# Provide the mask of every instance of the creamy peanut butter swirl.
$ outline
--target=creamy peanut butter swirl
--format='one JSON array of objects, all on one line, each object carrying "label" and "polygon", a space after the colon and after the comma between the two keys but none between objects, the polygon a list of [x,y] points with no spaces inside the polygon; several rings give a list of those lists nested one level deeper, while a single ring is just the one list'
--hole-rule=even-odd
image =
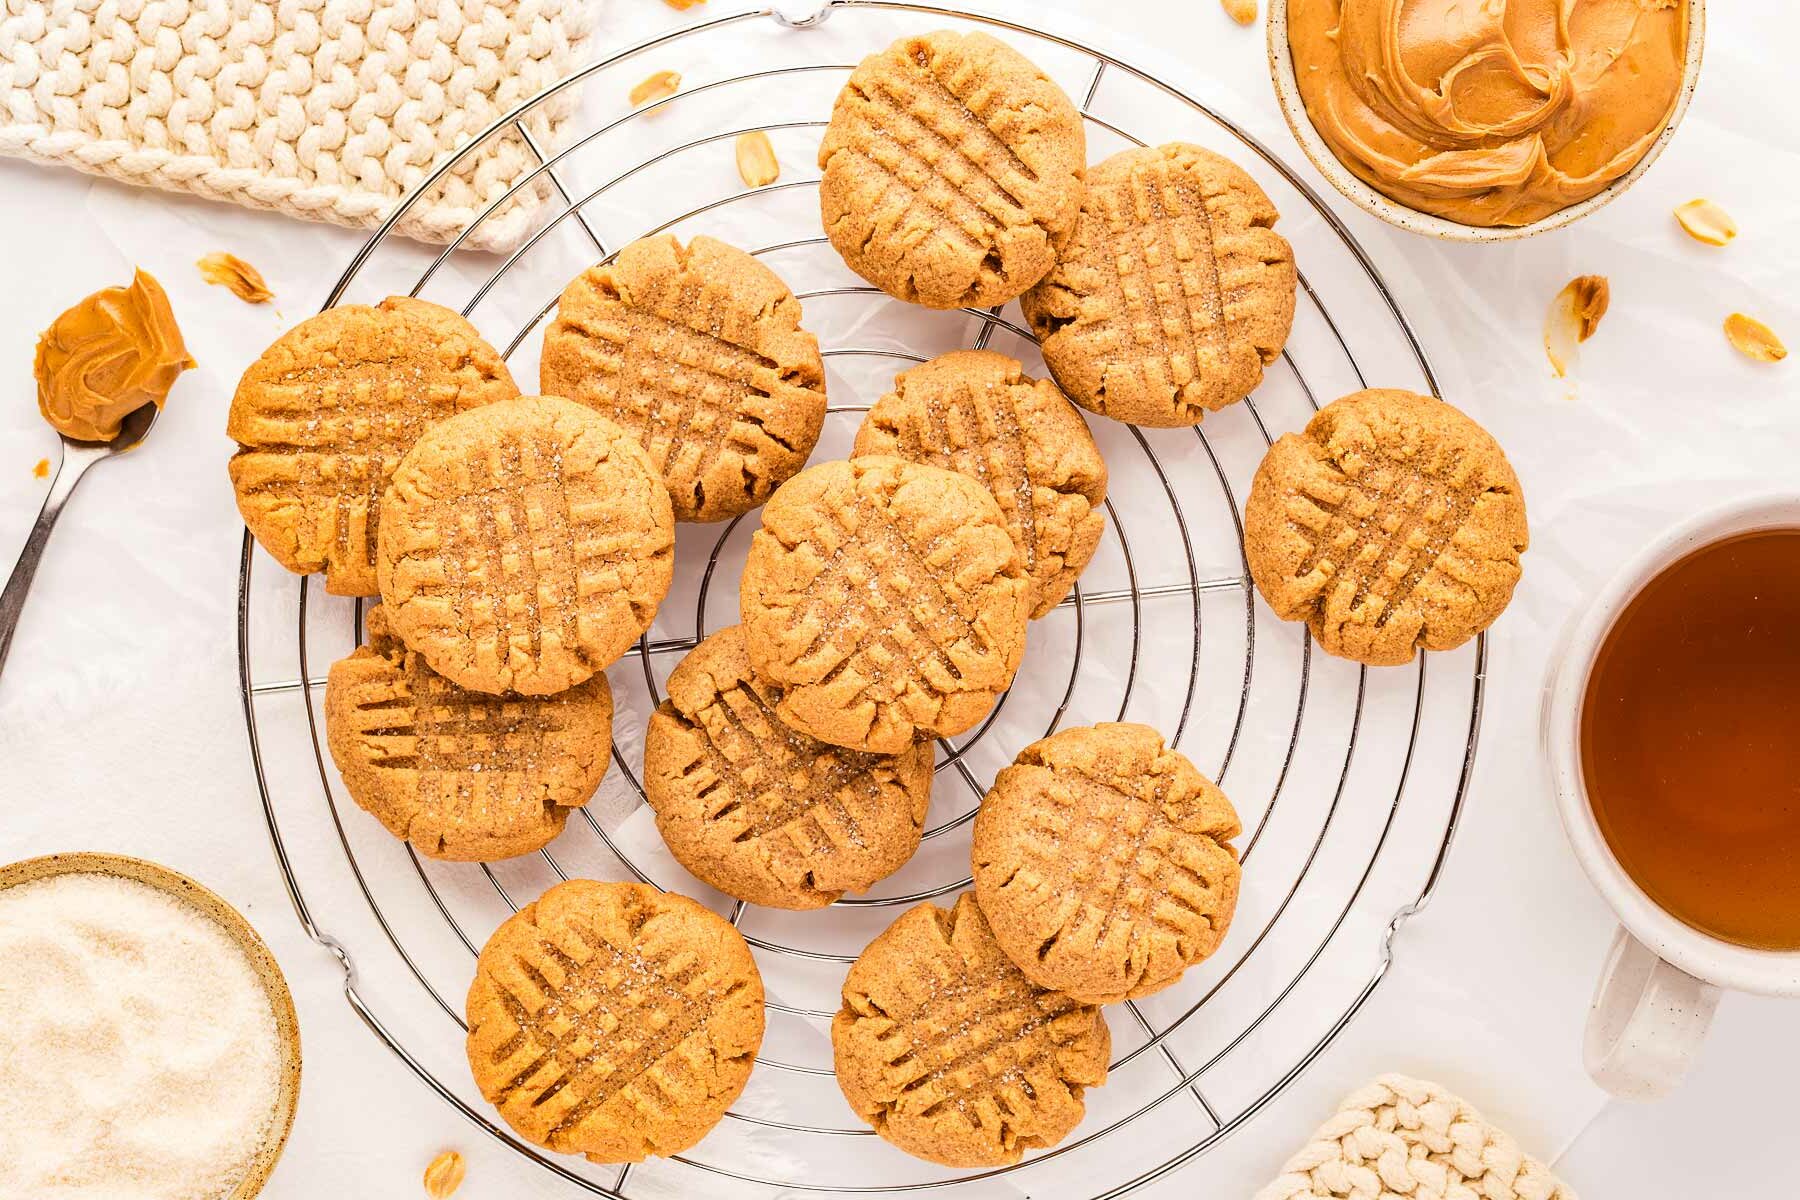
[{"label": "creamy peanut butter swirl", "polygon": [[1688,31],[1688,0],[1290,0],[1288,34],[1299,88],[1313,125],[1340,161],[1369,185],[1411,208],[1477,227],[1526,225],[1598,193],[1640,161],[1672,117],[1682,87]]},{"label": "creamy peanut butter swirl", "polygon": [[46,420],[63,434],[79,440],[110,441],[118,436],[122,419],[147,403],[162,405],[179,373],[197,364],[188,353],[165,292],[152,276],[138,269],[130,286],[102,289],[61,314],[38,340],[35,363],[39,408]]}]

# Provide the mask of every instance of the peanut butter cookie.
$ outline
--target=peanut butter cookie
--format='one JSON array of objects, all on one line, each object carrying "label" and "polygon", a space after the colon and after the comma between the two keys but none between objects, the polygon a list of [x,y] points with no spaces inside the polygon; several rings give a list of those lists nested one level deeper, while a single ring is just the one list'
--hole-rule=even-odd
[{"label": "peanut butter cookie", "polygon": [[1411,660],[1416,649],[1441,650],[1455,648],[1493,623],[1511,599],[1530,537],[1520,484],[1498,443],[1480,425],[1442,400],[1402,390],[1370,389],[1341,398],[1314,414],[1302,433],[1287,433],[1270,448],[1255,476],[1245,510],[1245,551],[1257,588],[1278,617],[1306,622],[1326,652],[1369,665],[1400,665]]},{"label": "peanut butter cookie", "polygon": [[1040,340],[1044,359],[1067,396],[1090,411],[1135,425],[1170,427],[1190,424],[1248,394],[1261,380],[1264,367],[1279,355],[1292,325],[1297,277],[1290,245],[1272,229],[1279,214],[1262,189],[1238,165],[1201,147],[1176,143],[1119,152],[1093,169],[1073,235],[1050,275],[1021,298],[1024,313]]},{"label": "peanut butter cookie", "polygon": [[1099,1009],[1035,985],[1003,955],[972,895],[964,893],[949,912],[927,902],[910,909],[870,943],[847,974],[832,1031],[836,1076],[850,1106],[886,1140],[917,1157],[955,1168],[989,1167],[1015,1163],[1026,1150],[1055,1146],[1084,1117],[1084,1089],[1104,1084],[1110,1057],[1110,1033]]},{"label": "peanut butter cookie", "polygon": [[716,1124],[745,1086],[764,1033],[763,985],[747,944],[731,924],[691,900],[639,884],[576,879],[559,884],[498,926],[480,954],[467,1001],[467,1054],[477,1087],[515,1132],[536,1145],[606,1163],[634,1162],[689,1150]]},{"label": "peanut butter cookie", "polygon": [[327,741],[352,800],[427,857],[459,861],[490,861],[536,852],[560,834],[570,812],[590,800],[606,772],[610,755],[612,697],[604,673],[553,697],[493,696],[467,691],[438,675],[391,634],[382,607],[367,614],[368,643],[331,667],[325,698]]},{"label": "peanut butter cookie", "polygon": [[892,756],[867,754],[831,746],[787,728],[775,714],[782,692],[753,678],[741,628],[735,625],[710,635],[684,657],[668,679],[668,698],[651,717],[645,734],[644,787],[669,850],[698,878],[741,900],[793,910],[828,905],[846,891],[861,892],[904,865],[918,846],[928,806],[933,768],[932,744],[921,741]]},{"label": "peanut butter cookie", "polygon": [[396,469],[381,516],[377,573],[391,629],[438,673],[471,690],[546,695],[577,685],[615,661],[648,626],[672,580],[673,520],[668,493],[644,451],[625,431],[581,405],[556,397],[529,397],[500,402],[444,421],[426,433]]},{"label": "peanut butter cookie", "polygon": [[995,351],[977,350],[951,352],[897,375],[894,389],[874,404],[856,435],[855,455],[889,455],[957,471],[981,481],[1000,506],[1032,583],[1032,617],[1042,617],[1055,608],[1094,554],[1104,530],[1105,464],[1079,411],[1050,382],[1024,377],[1020,363]]},{"label": "peanut butter cookie", "polygon": [[899,299],[936,308],[998,305],[1017,296],[1048,273],[1077,216],[1086,152],[1083,122],[1067,95],[1035,65],[1008,45],[984,34],[941,32],[903,38],[861,62],[839,95],[820,149],[822,221],[832,243],[853,271]]},{"label": "peanut butter cookie", "polygon": [[765,507],[741,581],[740,605],[750,663],[758,676],[784,689],[776,713],[791,728],[832,744],[882,754],[901,754],[917,734],[946,735],[965,731],[983,716],[1011,682],[1022,655],[1030,586],[1001,510],[980,483],[959,473],[876,455],[811,467],[782,487]]},{"label": "peanut butter cookie", "polygon": [[776,274],[749,254],[709,237],[695,237],[687,247],[665,234],[631,243],[612,262],[591,268],[568,285],[545,337],[540,369],[541,390],[591,406],[637,436],[669,487],[677,520],[714,521],[741,514],[766,501],[775,487],[801,469],[819,437],[826,411],[824,372],[816,338],[799,327],[801,304]]},{"label": "peanut butter cookie", "polygon": [[996,779],[976,816],[972,856],[976,896],[1005,954],[1035,983],[1097,1005],[1146,995],[1173,984],[1184,970],[1212,954],[1228,929],[1239,891],[1240,866],[1229,840],[1241,832],[1236,812],[1224,795],[1181,754],[1166,747],[1157,731],[1139,724],[1105,724],[1064,730],[1029,746]]},{"label": "peanut butter cookie", "polygon": [[240,445],[229,467],[241,516],[259,543],[286,569],[301,575],[323,571],[328,592],[363,597],[377,593],[376,538],[384,489],[399,462],[424,431],[443,418],[519,394],[503,360],[463,317],[450,310],[421,300],[393,296],[377,306],[345,305],[321,313],[283,334],[242,375],[230,408],[227,433]]}]

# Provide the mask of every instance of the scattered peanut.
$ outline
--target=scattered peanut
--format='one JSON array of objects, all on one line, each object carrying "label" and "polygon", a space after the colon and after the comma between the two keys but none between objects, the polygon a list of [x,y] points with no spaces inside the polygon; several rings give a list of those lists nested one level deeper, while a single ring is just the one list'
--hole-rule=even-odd
[{"label": "scattered peanut", "polygon": [[423,1179],[424,1189],[431,1200],[446,1200],[462,1185],[466,1172],[466,1164],[459,1152],[452,1150],[446,1150],[437,1156],[426,1169]]},{"label": "scattered peanut", "polygon": [[1247,26],[1256,22],[1258,15],[1258,9],[1257,0],[1220,0],[1226,13],[1239,24]]},{"label": "scattered peanut", "polygon": [[1578,358],[1578,345],[1592,336],[1610,304],[1610,288],[1606,276],[1586,275],[1571,280],[1553,299],[1546,316],[1543,335],[1546,353],[1557,378],[1565,377]]},{"label": "scattered peanut", "polygon": [[273,300],[274,294],[260,273],[253,265],[227,252],[214,252],[199,259],[197,265],[203,278],[207,283],[226,287],[241,300],[254,305]]},{"label": "scattered peanut", "polygon": [[1738,235],[1737,225],[1727,212],[1711,201],[1703,198],[1696,198],[1676,207],[1673,211],[1676,219],[1684,231],[1695,240],[1714,246],[1724,246]]},{"label": "scattered peanut", "polygon": [[1732,346],[1741,353],[1755,361],[1766,363],[1778,362],[1787,356],[1787,351],[1781,340],[1767,325],[1742,313],[1732,313],[1724,321],[1724,331]]},{"label": "scattered peanut", "polygon": [[654,100],[659,100],[672,95],[680,88],[682,76],[673,70],[661,70],[645,78],[632,88],[629,94],[629,100],[632,107],[637,107]]},{"label": "scattered peanut", "polygon": [[705,2],[705,0],[663,0],[668,6],[679,11],[685,11],[697,5]]},{"label": "scattered peanut", "polygon": [[779,165],[769,138],[766,132],[760,130],[740,135],[737,139],[735,151],[738,171],[745,184],[752,188],[759,188],[774,182],[779,176]]}]

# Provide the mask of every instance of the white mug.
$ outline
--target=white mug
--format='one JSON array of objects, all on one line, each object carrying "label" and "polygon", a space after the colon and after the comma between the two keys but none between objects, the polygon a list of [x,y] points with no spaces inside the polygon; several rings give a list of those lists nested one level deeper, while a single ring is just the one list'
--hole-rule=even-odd
[{"label": "white mug", "polygon": [[1595,658],[1616,618],[1645,584],[1674,562],[1707,545],[1738,534],[1776,528],[1800,528],[1800,493],[1780,493],[1733,502],[1676,525],[1631,559],[1569,623],[1546,685],[1542,717],[1542,741],[1562,822],[1579,863],[1622,922],[1601,971],[1584,1038],[1584,1065],[1598,1084],[1622,1098],[1653,1099],[1669,1093],[1688,1069],[1703,1039],[1723,988],[1776,996],[1800,996],[1800,952],[1776,952],[1737,945],[1702,932],[1666,912],[1623,870],[1603,836],[1585,790],[1579,742],[1583,699]]}]

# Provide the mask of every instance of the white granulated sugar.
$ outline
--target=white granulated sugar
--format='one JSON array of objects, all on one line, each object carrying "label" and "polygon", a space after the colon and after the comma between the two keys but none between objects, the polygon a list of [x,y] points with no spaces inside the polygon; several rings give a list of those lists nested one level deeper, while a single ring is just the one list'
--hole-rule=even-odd
[{"label": "white granulated sugar", "polygon": [[0,1198],[165,1200],[219,1200],[237,1187],[271,1123],[279,1090],[281,1044],[271,1004],[251,963],[228,933],[198,908],[140,882],[98,874],[66,874],[0,890]]}]

